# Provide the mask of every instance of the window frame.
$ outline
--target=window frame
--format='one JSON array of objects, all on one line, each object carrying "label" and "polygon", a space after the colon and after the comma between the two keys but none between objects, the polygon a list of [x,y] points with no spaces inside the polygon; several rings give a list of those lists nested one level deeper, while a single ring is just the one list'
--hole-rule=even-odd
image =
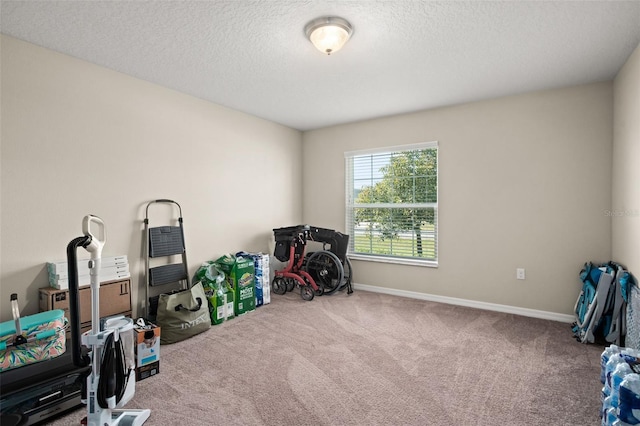
[{"label": "window frame", "polygon": [[[345,228],[351,236],[349,243],[347,254],[350,259],[396,264],[432,267],[438,267],[439,255],[438,250],[439,228],[439,186],[440,182],[439,175],[440,170],[439,157],[439,141],[432,141],[413,144],[383,147],[370,149],[344,152],[345,162]],[[426,149],[436,149],[436,202],[414,203],[356,203],[354,197],[354,169],[353,162],[356,157],[399,153]],[[354,217],[354,209],[359,208],[411,208],[411,207],[434,208],[435,219],[434,228],[434,246],[435,254],[434,259],[405,256],[397,256],[355,252]]]}]

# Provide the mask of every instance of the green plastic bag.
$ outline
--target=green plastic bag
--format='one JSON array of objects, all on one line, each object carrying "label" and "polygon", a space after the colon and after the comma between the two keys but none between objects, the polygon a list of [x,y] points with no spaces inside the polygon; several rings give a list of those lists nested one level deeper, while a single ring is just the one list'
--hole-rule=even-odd
[{"label": "green plastic bag", "polygon": [[192,282],[197,283],[202,283],[207,297],[212,326],[219,324],[226,320],[234,317],[234,293],[227,283],[225,274],[217,268],[214,262],[204,262],[196,272],[193,278]]}]

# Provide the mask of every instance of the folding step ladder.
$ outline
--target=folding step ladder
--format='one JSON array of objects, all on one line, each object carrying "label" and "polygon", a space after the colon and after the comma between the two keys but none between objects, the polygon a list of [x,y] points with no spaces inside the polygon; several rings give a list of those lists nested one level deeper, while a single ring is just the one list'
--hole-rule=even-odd
[{"label": "folding step ladder", "polygon": [[[144,222],[146,239],[145,246],[145,277],[146,281],[145,304],[145,317],[150,321],[155,321],[160,293],[170,293],[190,288],[189,276],[184,236],[182,212],[181,207],[177,202],[167,199],[158,199],[147,203]],[[176,205],[178,210],[177,226],[173,225],[154,227],[149,227],[149,207],[155,203],[164,203]],[[151,259],[158,259],[153,264]],[[153,292],[152,288],[159,288]]]}]

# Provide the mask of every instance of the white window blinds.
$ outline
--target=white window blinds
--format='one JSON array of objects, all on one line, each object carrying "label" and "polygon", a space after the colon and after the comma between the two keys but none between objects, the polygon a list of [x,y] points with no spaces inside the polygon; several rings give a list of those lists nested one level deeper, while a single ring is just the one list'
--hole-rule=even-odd
[{"label": "white window blinds", "polygon": [[350,235],[349,255],[379,257],[391,261],[405,259],[429,262],[437,262],[438,177],[438,142],[345,153],[346,171],[346,223],[347,231]]}]

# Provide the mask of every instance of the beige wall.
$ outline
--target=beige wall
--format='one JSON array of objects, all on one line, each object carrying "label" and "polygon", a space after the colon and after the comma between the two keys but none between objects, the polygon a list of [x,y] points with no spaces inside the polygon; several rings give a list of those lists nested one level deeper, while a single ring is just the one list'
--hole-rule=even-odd
[{"label": "beige wall", "polygon": [[[301,220],[300,183],[301,132],[222,107],[2,35],[1,54],[1,204],[1,321],[10,319],[9,294],[16,291],[25,314],[38,312],[38,288],[48,285],[45,265],[46,261],[66,259],[66,244],[81,233],[81,218],[90,213],[103,217],[107,227],[107,242],[103,255],[128,254],[135,288],[142,291],[142,223],[146,202],[158,198],[172,198],[182,204],[185,224],[187,251],[192,274],[201,262],[237,250],[267,251],[272,228],[297,223]],[[152,225],[166,225],[171,215],[162,204],[150,213]]]},{"label": "beige wall", "polygon": [[[607,261],[611,254],[611,222],[604,212],[611,206],[611,168],[613,95],[612,84],[608,82],[540,92],[362,122],[305,132],[303,136],[303,218],[306,223],[344,230],[344,151],[439,140],[439,268],[433,268],[353,261],[355,282],[383,287],[567,314],[571,314],[580,286],[577,275],[586,260]],[[515,280],[516,267],[526,268],[526,281]]]},{"label": "beige wall", "polygon": [[612,217],[612,254],[614,259],[625,265],[636,277],[640,277],[640,44],[623,67],[614,81],[614,119]]},{"label": "beige wall", "polygon": [[[354,261],[355,282],[364,284],[570,314],[579,288],[576,276],[584,260],[610,260],[612,219],[605,212],[638,208],[637,187],[624,182],[638,182],[638,172],[629,159],[638,157],[638,122],[623,117],[638,116],[638,48],[615,82],[551,90],[321,129],[300,134],[296,131],[7,37],[1,36],[1,134],[0,321],[9,319],[9,294],[17,291],[26,314],[37,311],[37,288],[47,285],[45,261],[64,259],[67,242],[81,233],[81,218],[89,212],[103,217],[109,229],[104,255],[128,254],[135,288],[142,291],[142,221],[147,201],[157,198],[174,198],[183,205],[187,246],[192,273],[200,262],[232,250],[266,250],[271,228],[302,222],[344,230],[344,151],[436,140],[440,142],[440,267],[429,268]],[[613,217],[613,258],[631,265],[638,256],[638,221],[630,217]],[[611,201],[614,88],[616,106],[613,193]],[[161,208],[151,219],[162,225],[170,217]],[[527,280],[515,280],[515,267],[526,268]]]}]

